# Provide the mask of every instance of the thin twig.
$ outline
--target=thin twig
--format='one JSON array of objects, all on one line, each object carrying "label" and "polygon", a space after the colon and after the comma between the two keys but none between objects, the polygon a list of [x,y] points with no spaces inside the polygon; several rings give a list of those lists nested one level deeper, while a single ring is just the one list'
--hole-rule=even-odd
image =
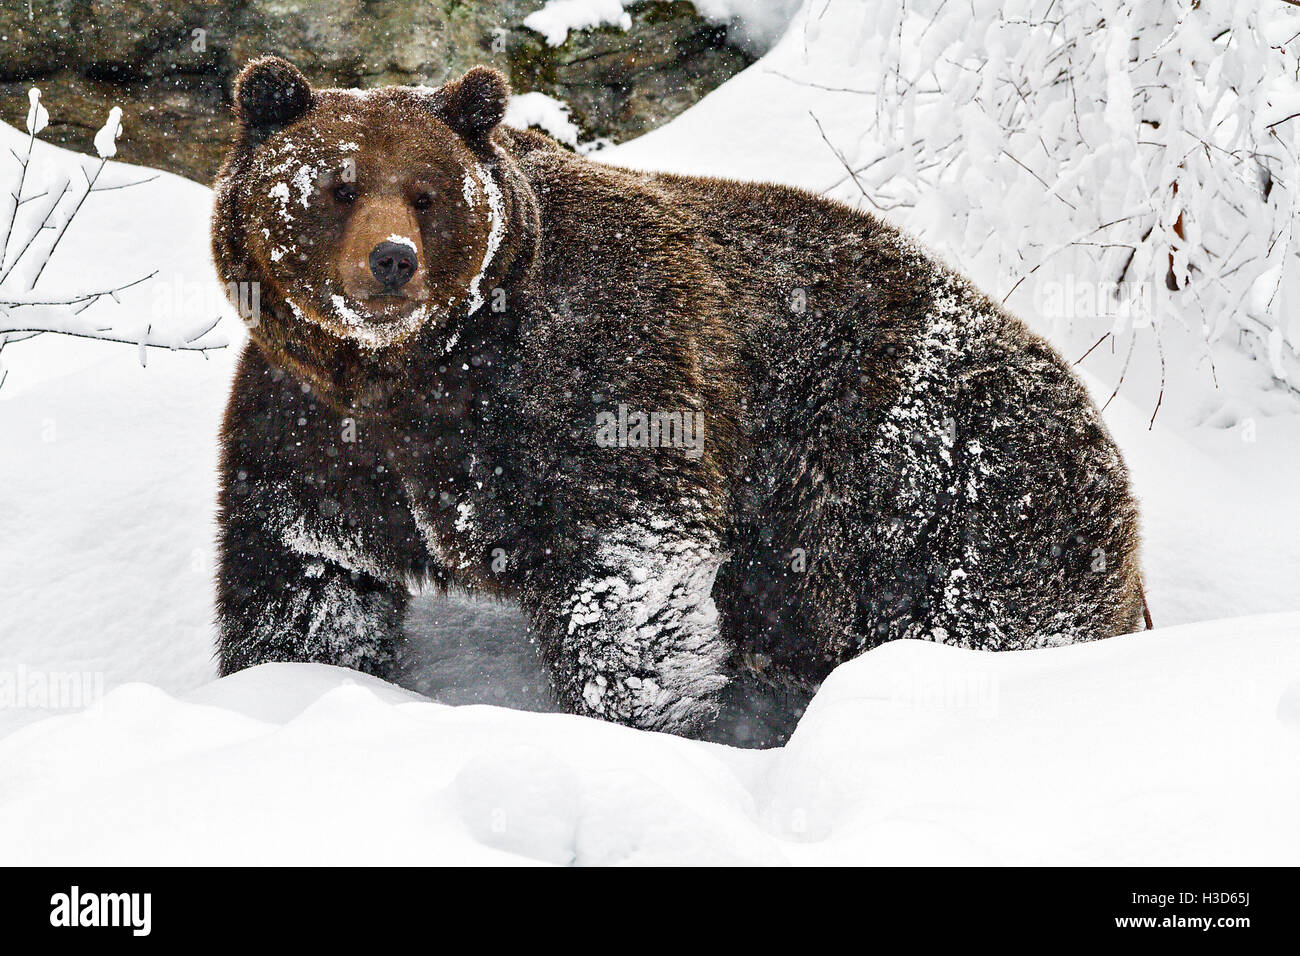
[{"label": "thin twig", "polygon": [[48,190],[23,198],[17,202],[17,206],[20,206],[26,203],[43,197],[48,195]]},{"label": "thin twig", "polygon": [[[26,156],[19,161],[21,169],[17,188],[13,196],[15,201],[10,220],[5,232],[3,244],[0,244],[0,268],[2,268],[7,252],[8,245],[16,219],[18,207],[23,203],[21,198],[28,166],[30,162],[35,136],[35,124],[33,123],[29,133],[29,139]],[[13,153],[17,158],[17,152]]]},{"label": "thin twig", "polygon": [[6,334],[21,334],[30,337],[42,334],[55,334],[78,338],[175,351],[184,351],[207,352],[227,348],[229,343],[201,345],[195,343],[213,330],[220,321],[219,317],[201,332],[186,339],[180,344],[169,344],[165,342],[157,342],[143,341],[139,338],[130,338],[111,333],[111,327],[87,332],[70,331],[52,327],[35,327],[6,330]]},{"label": "thin twig", "polygon": [[155,175],[146,178],[126,183],[109,186],[101,186],[90,190],[90,192],[98,192],[111,191],[126,188],[143,184],[159,179],[161,175]]},{"label": "thin twig", "polygon": [[1102,248],[1118,247],[1131,248],[1125,244],[1098,244],[1085,242],[1086,237],[1094,234],[1112,226],[1117,225],[1135,218],[1135,216],[1127,216],[1101,225],[1093,229],[1078,240],[1063,244],[1050,252],[1041,259],[1039,263],[1018,279],[1001,301],[1004,306],[1015,291],[1031,276],[1037,273],[1048,261],[1067,249],[1085,246],[1096,246]]},{"label": "thin twig", "polygon": [[904,202],[899,202],[887,207],[882,207],[873,197],[868,194],[845,157],[830,141],[816,115],[810,109],[809,114],[814,121],[823,140],[844,168],[862,196],[878,210],[882,212],[892,211],[893,209],[909,207],[911,204]]},{"label": "thin twig", "polygon": [[1107,331],[1077,360],[1073,364],[1077,366],[1083,361],[1113,333]]},{"label": "thin twig", "polygon": [[4,282],[13,271],[42,232],[53,227],[48,225],[49,220],[70,188],[67,180],[65,180],[58,195],[44,215],[36,229],[10,265],[0,276],[0,285]]},{"label": "thin twig", "polygon": [[0,307],[17,308],[32,306],[53,306],[72,305],[88,301],[92,303],[105,296],[116,298],[116,294],[149,280],[158,274],[158,269],[149,274],[122,285],[100,291],[87,293],[64,299],[17,301],[0,300]]},{"label": "thin twig", "polygon": [[1166,363],[1162,340],[1159,331],[1159,326],[1154,326],[1158,352],[1161,364],[1161,377],[1160,388],[1156,404],[1148,426],[1149,432],[1153,429],[1155,418],[1159,411],[1162,404],[1166,380]]},{"label": "thin twig", "polygon": [[[93,190],[94,185],[107,163],[107,157],[102,157],[93,177],[89,177],[87,189],[65,220],[61,228],[30,284],[29,289],[34,288],[45,268],[48,264],[71,223],[78,213],[85,200]],[[81,166],[84,176],[86,171]]]},{"label": "thin twig", "polygon": [[1048,190],[1050,195],[1067,205],[1071,210],[1078,211],[1076,206],[1055,192],[1054,188],[1047,183],[1044,179],[1004,148],[1000,152],[1027,172]]},{"label": "thin twig", "polygon": [[1137,338],[1136,330],[1132,330],[1130,338],[1130,345],[1123,365],[1121,369],[1120,376],[1113,391],[1102,406],[1101,411],[1104,412],[1111,402],[1117,395],[1125,379],[1130,364]]}]

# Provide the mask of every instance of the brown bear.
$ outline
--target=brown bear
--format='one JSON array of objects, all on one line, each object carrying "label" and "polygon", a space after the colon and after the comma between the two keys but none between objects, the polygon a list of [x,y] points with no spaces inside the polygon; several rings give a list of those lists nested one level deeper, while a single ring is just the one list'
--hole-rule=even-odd
[{"label": "brown bear", "polygon": [[1049,345],[887,222],[835,202],[782,186],[628,171],[578,156],[540,134],[500,126],[509,90],[500,74],[480,67],[441,88],[316,89],[288,62],[267,56],[246,66],[234,90],[240,131],[217,182],[212,248],[223,281],[260,283],[261,311],[235,377],[221,439],[219,658],[222,674],[267,661],[322,661],[382,674],[393,658],[411,585],[426,581],[509,597],[524,609],[561,705],[573,712],[678,733],[698,733],[714,716],[720,691],[736,674],[811,689],[839,663],[885,641],[911,637],[991,650],[1047,646],[1131,632],[1142,618],[1136,510],[1122,459],[1084,388]]}]

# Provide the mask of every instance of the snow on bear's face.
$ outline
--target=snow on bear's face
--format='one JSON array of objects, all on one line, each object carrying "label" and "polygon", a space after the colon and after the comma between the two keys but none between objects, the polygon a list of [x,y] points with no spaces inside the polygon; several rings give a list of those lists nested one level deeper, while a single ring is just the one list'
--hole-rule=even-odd
[{"label": "snow on bear's face", "polygon": [[218,189],[227,196],[242,234],[246,255],[265,284],[261,300],[283,300],[289,313],[278,321],[308,323],[373,350],[401,344],[427,324],[443,325],[455,309],[479,310],[490,291],[481,287],[505,229],[502,193],[479,157],[491,149],[487,138],[502,115],[508,90],[498,73],[479,69],[440,89],[313,90],[301,73],[282,59],[263,58],[246,67],[237,84],[236,107],[241,119],[241,139]]}]

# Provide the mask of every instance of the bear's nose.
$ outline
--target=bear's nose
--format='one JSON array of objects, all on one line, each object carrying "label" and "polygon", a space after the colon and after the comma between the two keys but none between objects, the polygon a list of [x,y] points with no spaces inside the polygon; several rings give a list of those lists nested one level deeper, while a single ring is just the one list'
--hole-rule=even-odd
[{"label": "bear's nose", "polygon": [[377,245],[369,255],[369,266],[376,280],[388,291],[396,291],[410,281],[416,270],[417,263],[415,251],[409,246],[389,241],[385,241]]}]

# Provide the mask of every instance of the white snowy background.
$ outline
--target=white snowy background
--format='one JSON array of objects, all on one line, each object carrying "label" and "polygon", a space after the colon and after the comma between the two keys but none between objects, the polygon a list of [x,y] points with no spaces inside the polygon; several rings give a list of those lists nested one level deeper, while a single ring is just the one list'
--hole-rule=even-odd
[{"label": "white snowy background", "polygon": [[[697,742],[546,712],[552,708],[515,609],[462,596],[421,595],[412,610],[398,687],[334,667],[271,664],[214,681],[212,612],[216,433],[243,330],[226,304],[209,264],[208,189],[166,174],[132,187],[92,195],[48,267],[50,289],[100,289],[157,270],[157,276],[84,314],[137,341],[142,335],[186,337],[217,318],[228,348],[204,354],[148,350],[52,335],[11,343],[0,353],[0,674],[14,681],[91,674],[106,693],[86,712],[53,712],[28,699],[0,705],[0,863],[1293,863],[1300,859],[1300,406],[1295,389],[1296,321],[1287,303],[1295,130],[1274,126],[1282,159],[1265,203],[1218,169],[1110,157],[1083,170],[1062,139],[993,163],[1024,131],[1007,113],[1007,126],[961,111],[958,95],[997,114],[998,88],[952,89],[969,56],[1015,60],[997,26],[1022,7],[1027,20],[1045,4],[954,4],[975,22],[928,16],[919,41],[898,43],[897,29],[925,4],[712,2],[765,56],[666,127],[594,156],[629,166],[796,184],[884,214],[917,232],[1080,364],[1130,465],[1142,509],[1147,593],[1157,630],[1078,647],[987,655],[920,642],[893,642],[836,670],[783,746],[752,749],[785,734],[791,705],[737,688],[713,737],[726,743]],[[1199,306],[1177,292],[1159,299],[1160,315],[1116,311],[1045,316],[1060,289],[1115,281],[1115,250],[1053,248],[1127,204],[1153,218],[1137,232],[1140,281],[1161,276],[1172,247],[1184,290],[1214,271],[1232,288],[1206,286]],[[1295,79],[1265,60],[1250,87],[1245,121],[1221,122],[1225,106],[1182,103],[1179,114],[1216,130],[1260,129],[1298,110]],[[1075,103],[1125,123],[1106,100],[1122,95],[1123,56],[1075,63]],[[1293,67],[1300,16],[1269,0],[1239,5],[1240,29],[1263,31],[1265,50],[1287,50]],[[1142,203],[1174,181],[1188,201],[1188,230],[1208,248],[1244,223],[1250,235],[1202,261],[1172,228],[1178,208]],[[36,143],[33,169],[82,185],[100,162]],[[615,24],[619,3],[572,3],[537,30],[580,29],[596,6]],[[555,103],[525,100],[513,119],[547,125],[564,121]],[[1233,211],[1206,225],[1189,224],[1219,193]],[[109,163],[103,181],[148,179],[150,171]],[[0,150],[23,152],[26,131],[0,128]],[[939,91],[907,102],[891,76]],[[1138,17],[1122,0],[1069,0]],[[1231,259],[1264,235],[1258,255]],[[933,55],[928,74],[909,59]]]}]

